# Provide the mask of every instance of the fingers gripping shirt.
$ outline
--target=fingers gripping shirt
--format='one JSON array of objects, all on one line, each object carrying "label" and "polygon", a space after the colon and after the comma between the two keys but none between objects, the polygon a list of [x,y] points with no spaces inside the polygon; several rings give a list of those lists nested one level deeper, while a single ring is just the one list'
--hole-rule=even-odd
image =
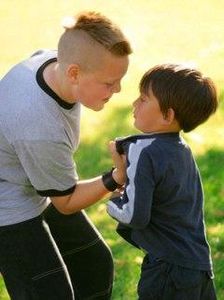
[{"label": "fingers gripping shirt", "polygon": [[148,174],[153,174],[151,159],[150,157],[144,149],[152,143],[154,139],[140,139],[135,143],[131,143],[128,150],[128,155],[127,182],[123,196],[121,198],[117,198],[111,199],[108,204],[107,210],[110,215],[121,223],[129,225],[134,228],[143,228],[149,223],[154,185],[154,181],[153,176],[148,176]]}]

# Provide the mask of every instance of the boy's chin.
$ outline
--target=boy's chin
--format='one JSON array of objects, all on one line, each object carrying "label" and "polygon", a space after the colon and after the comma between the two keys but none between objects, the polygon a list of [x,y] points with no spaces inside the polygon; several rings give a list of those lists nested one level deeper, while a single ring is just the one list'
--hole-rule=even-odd
[{"label": "boy's chin", "polygon": [[95,112],[103,110],[104,106],[104,103],[103,105],[99,105],[97,106],[92,108],[92,110],[97,111]]},{"label": "boy's chin", "polygon": [[100,111],[104,108],[104,103],[100,105],[94,105],[96,106],[90,105],[84,105],[85,107],[93,111],[97,111],[95,112]]},{"label": "boy's chin", "polygon": [[[147,133],[147,131],[143,128],[140,126],[138,126],[138,123],[137,125],[135,121],[133,124],[134,128],[143,133]],[[149,130],[149,132],[150,132],[150,131]]]},{"label": "boy's chin", "polygon": [[135,118],[133,124],[133,127],[134,125],[135,129],[140,130],[137,123],[136,122]]}]

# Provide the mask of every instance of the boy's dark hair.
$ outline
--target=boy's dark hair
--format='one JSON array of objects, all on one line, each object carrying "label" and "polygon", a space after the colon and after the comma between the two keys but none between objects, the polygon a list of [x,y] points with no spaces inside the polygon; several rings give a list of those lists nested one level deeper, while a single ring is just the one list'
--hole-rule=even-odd
[{"label": "boy's dark hair", "polygon": [[154,95],[158,100],[162,113],[166,116],[169,108],[173,109],[175,113],[175,117],[184,132],[188,132],[207,120],[211,114],[212,114],[216,111],[218,104],[216,88],[213,82],[210,78],[204,76],[198,70],[187,68],[181,65],[175,64],[162,64],[154,67],[144,74],[140,82],[140,91],[147,95],[150,87]]}]

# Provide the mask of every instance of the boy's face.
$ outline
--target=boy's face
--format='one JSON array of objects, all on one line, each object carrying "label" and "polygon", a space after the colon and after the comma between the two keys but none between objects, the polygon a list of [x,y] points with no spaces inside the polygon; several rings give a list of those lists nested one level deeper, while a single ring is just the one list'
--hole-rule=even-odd
[{"label": "boy's face", "polygon": [[102,64],[95,71],[91,72],[81,72],[78,76],[78,83],[75,88],[74,92],[77,100],[87,107],[95,111],[99,111],[104,108],[105,103],[109,101],[113,94],[120,92],[121,88],[120,84],[121,80],[127,71],[128,65],[128,56],[121,57],[117,57],[108,53],[106,59],[102,59]]},{"label": "boy's face", "polygon": [[157,132],[164,131],[164,120],[165,122],[164,116],[161,111],[160,108],[159,103],[157,99],[154,95],[150,87],[148,95],[141,93],[139,97],[133,104],[134,109],[133,113],[134,117],[134,124],[137,129],[145,133]]}]

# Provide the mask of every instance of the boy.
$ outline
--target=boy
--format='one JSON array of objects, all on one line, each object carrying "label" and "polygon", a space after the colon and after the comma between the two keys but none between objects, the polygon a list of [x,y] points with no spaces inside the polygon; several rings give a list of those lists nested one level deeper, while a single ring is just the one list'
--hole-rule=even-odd
[{"label": "boy", "polygon": [[[180,135],[180,131],[189,132],[207,119],[217,109],[217,96],[213,82],[208,78],[203,76],[199,71],[182,67],[180,65],[164,64],[155,67],[145,73],[140,83],[140,96],[134,103],[134,126],[144,134],[117,140],[117,149],[119,153],[125,153],[127,158],[127,179],[123,194],[114,194],[108,203],[107,212],[119,222],[117,231],[132,244],[142,249],[146,254],[143,261],[140,280],[138,286],[139,300],[182,300],[186,299],[199,300],[211,300],[216,299],[212,278],[212,265],[209,246],[205,236],[205,232],[203,216],[203,193],[199,171],[189,147]],[[112,143],[111,148],[115,162],[117,156]]]},{"label": "boy", "polygon": [[128,67],[128,55],[132,52],[129,43],[118,27],[100,13],[86,12],[77,16],[77,21],[73,18],[60,38],[57,51],[39,51],[10,70],[0,82],[0,241],[0,268],[10,297],[14,300],[41,300],[102,299],[110,299],[113,280],[113,262],[110,250],[85,213],[80,210],[94,203],[124,182],[124,171],[118,168],[103,175],[89,180],[79,181],[73,159],[73,152],[77,149],[79,141],[80,104],[96,111],[101,110],[114,93],[120,92],[120,82]]}]

